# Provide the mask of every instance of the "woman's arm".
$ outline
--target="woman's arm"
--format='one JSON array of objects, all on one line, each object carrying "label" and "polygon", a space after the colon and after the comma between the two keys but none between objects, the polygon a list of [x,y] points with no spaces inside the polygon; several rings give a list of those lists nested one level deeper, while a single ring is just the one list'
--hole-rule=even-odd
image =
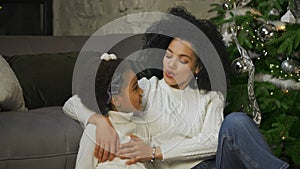
[{"label": "woman's arm", "polygon": [[64,104],[63,109],[64,113],[74,119],[77,120],[85,126],[90,123],[94,125],[96,125],[96,145],[95,149],[94,154],[100,162],[104,162],[108,160],[113,160],[117,151],[119,144],[119,137],[116,131],[115,130],[107,117],[101,114],[98,114],[89,109],[82,103],[80,98],[76,95],[72,97]]},{"label": "woman's arm", "polygon": [[[96,114],[96,113],[87,108],[81,101],[81,99],[76,95],[74,95],[66,101],[62,109],[65,114],[77,121],[78,121],[86,126],[89,122],[89,120],[93,120],[91,122],[94,120],[90,119],[91,116]],[[95,123],[91,123],[93,124]]]},{"label": "woman's arm", "polygon": [[154,158],[158,160],[163,160],[161,150],[159,146],[155,147],[151,146],[150,145],[145,143],[142,139],[134,135],[130,135],[131,139],[131,141],[120,145],[120,151],[116,154],[122,159],[130,159],[125,163],[129,165],[131,164],[135,164],[137,162],[144,162],[151,161],[153,158],[153,154],[154,156]]},{"label": "woman's arm", "polygon": [[88,122],[92,124],[96,125],[96,144],[94,152],[95,157],[100,161],[98,162],[104,162],[108,160],[111,161],[114,159],[118,150],[119,144],[120,144],[119,137],[116,131],[113,127],[110,121],[106,116],[99,114],[94,114],[89,118]]},{"label": "woman's arm", "polygon": [[[156,154],[156,159],[181,160],[208,157],[216,154],[217,147],[219,131],[223,118],[224,99],[222,95],[214,92],[209,94],[211,99],[206,107],[206,114],[203,126],[200,133],[192,138],[188,138],[181,140],[178,142],[172,142],[164,144],[157,146],[155,156]],[[121,145],[118,155],[124,158],[132,158],[141,157],[139,158],[130,160],[129,163],[132,163],[140,161],[151,161],[151,154],[149,158],[150,149],[152,153],[152,147],[144,145],[136,141],[133,142],[129,142]]]}]

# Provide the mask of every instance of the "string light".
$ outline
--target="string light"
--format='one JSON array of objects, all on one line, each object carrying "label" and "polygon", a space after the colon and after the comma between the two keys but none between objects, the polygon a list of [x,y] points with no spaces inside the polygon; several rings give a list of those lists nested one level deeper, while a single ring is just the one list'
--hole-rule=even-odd
[{"label": "string light", "polygon": [[284,94],[288,94],[289,92],[289,90],[287,89],[282,89],[282,91]]}]

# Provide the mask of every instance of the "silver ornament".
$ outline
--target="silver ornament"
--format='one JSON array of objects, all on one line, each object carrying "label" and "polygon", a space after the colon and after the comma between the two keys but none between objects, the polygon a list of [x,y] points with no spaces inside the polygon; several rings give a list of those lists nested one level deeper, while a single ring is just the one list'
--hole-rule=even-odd
[{"label": "silver ornament", "polygon": [[231,65],[232,69],[233,72],[238,74],[239,73],[245,73],[250,71],[251,67],[251,61],[248,59],[244,57],[238,57],[240,58],[236,58],[235,61],[234,59]]},{"label": "silver ornament", "polygon": [[263,24],[263,25],[259,27],[259,32],[258,30],[259,36],[261,39],[261,40],[265,41],[270,39],[274,34],[275,29],[276,30],[274,25],[270,24]]},{"label": "silver ornament", "polygon": [[279,16],[280,16],[280,13],[277,9],[273,8],[268,12],[268,15]]},{"label": "silver ornament", "polygon": [[281,65],[282,70],[288,73],[299,73],[300,67],[298,63],[298,62],[295,61],[291,59],[286,59],[288,60],[283,61]]},{"label": "silver ornament", "polygon": [[288,23],[296,23],[296,18],[295,17],[291,11],[292,10],[288,10],[281,18],[280,21]]},{"label": "silver ornament", "polygon": [[251,0],[240,0],[239,3],[242,7],[248,4]]},{"label": "silver ornament", "polygon": [[223,5],[222,6],[224,10],[231,10],[232,9],[232,5],[231,5],[228,3],[223,3]]}]

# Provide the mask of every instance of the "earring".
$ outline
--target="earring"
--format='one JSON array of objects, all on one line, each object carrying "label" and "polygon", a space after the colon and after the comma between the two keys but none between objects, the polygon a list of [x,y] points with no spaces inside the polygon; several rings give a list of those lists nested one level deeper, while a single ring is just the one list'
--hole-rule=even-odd
[{"label": "earring", "polygon": [[198,82],[197,84],[198,80],[198,73],[195,73],[194,77],[195,77],[194,85],[197,86],[198,86]]},{"label": "earring", "polygon": [[194,76],[197,81],[198,79],[198,73],[195,73]]}]

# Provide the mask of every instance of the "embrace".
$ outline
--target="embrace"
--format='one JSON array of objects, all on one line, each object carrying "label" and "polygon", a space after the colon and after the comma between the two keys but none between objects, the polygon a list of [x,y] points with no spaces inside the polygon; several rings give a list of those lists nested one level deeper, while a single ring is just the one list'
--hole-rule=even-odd
[{"label": "embrace", "polygon": [[[86,107],[81,101],[80,96],[75,95],[66,102],[63,109],[66,114],[84,124],[85,128],[81,141],[76,163],[76,169],[90,169],[145,168],[179,169],[192,168],[196,169],[215,168],[230,169],[235,168],[239,169],[244,168],[283,169],[288,168],[288,164],[274,156],[255,123],[243,112],[234,112],[223,118],[224,98],[222,92],[205,90],[201,84],[208,79],[203,77],[206,70],[202,60],[203,54],[196,53],[198,45],[182,36],[178,37],[170,37],[159,35],[153,35],[146,38],[145,48],[151,48],[155,47],[165,50],[162,59],[162,78],[154,75],[150,77],[142,77],[143,73],[135,71],[134,67],[135,63],[125,59],[121,59],[109,51],[99,56],[100,63],[95,80],[95,93],[100,112],[94,112]],[[219,55],[226,55],[226,51],[219,34],[212,24],[204,20],[198,20],[182,7],[175,7],[169,10],[169,14],[182,18],[193,24],[206,35],[210,41],[203,44],[212,44]],[[184,29],[184,25],[180,25],[177,30]]]}]

